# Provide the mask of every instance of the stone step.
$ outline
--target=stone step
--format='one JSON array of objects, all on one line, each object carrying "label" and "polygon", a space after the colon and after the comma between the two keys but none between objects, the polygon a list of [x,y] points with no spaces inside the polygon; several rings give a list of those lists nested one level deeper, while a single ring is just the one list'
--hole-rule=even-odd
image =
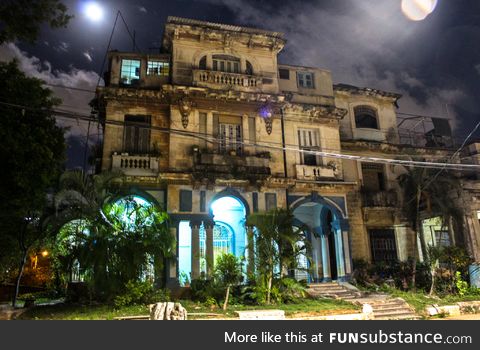
[{"label": "stone step", "polygon": [[374,316],[384,317],[389,316],[401,315],[408,314],[415,314],[409,309],[402,309],[390,311],[386,310],[377,310],[373,309]]},{"label": "stone step", "polygon": [[408,310],[411,312],[413,311],[408,308],[407,308],[403,305],[399,305],[397,306],[393,306],[383,307],[385,306],[379,307],[373,307],[374,312],[386,312],[391,311]]},{"label": "stone step", "polygon": [[380,317],[375,316],[374,319],[377,320],[416,320],[420,319],[420,317],[414,314],[405,314],[403,315],[385,316],[378,316]]}]

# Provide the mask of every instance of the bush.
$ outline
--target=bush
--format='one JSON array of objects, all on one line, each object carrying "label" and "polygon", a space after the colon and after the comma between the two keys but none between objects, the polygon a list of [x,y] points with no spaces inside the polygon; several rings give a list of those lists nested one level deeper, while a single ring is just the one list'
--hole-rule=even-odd
[{"label": "bush", "polygon": [[213,280],[209,279],[210,280],[197,279],[191,281],[190,290],[191,292],[192,300],[197,301],[204,303],[208,300],[214,298],[217,302],[223,298],[223,290],[222,286],[217,283]]},{"label": "bush", "polygon": [[303,283],[291,278],[282,278],[279,282],[279,292],[282,303],[292,303],[298,301],[300,298],[304,298],[306,294],[306,281]]},{"label": "bush", "polygon": [[125,289],[122,294],[118,295],[114,298],[114,307],[119,308],[126,306],[142,304],[149,304],[153,303],[170,301],[170,291],[168,290],[155,289],[152,282],[148,281],[142,282],[130,281],[125,285]]}]

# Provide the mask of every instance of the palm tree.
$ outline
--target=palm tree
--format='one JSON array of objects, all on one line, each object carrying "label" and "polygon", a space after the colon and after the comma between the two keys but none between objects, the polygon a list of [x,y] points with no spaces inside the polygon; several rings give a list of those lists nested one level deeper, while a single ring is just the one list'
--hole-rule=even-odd
[{"label": "palm tree", "polygon": [[[283,277],[285,271],[292,271],[297,266],[297,258],[302,254],[306,254],[307,245],[305,243],[305,237],[300,229],[294,229],[293,224],[294,216],[290,209],[276,209],[269,212],[250,215],[247,219],[247,225],[249,229],[258,231],[253,241],[254,248],[249,250],[255,255],[253,259],[260,284],[266,288],[266,303],[271,304],[271,295],[274,279]],[[304,244],[297,244],[302,241]]]}]

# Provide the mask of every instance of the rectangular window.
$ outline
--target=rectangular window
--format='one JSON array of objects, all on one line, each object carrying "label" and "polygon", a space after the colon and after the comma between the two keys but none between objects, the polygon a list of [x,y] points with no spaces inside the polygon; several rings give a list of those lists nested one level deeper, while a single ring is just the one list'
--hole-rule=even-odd
[{"label": "rectangular window", "polygon": [[151,123],[151,116],[137,115],[126,115],[124,118],[125,122],[124,133],[124,151],[130,154],[144,155],[149,153],[150,149]]},{"label": "rectangular window", "polygon": [[231,151],[235,151],[237,155],[242,154],[243,147],[242,142],[243,142],[242,131],[242,126],[237,124],[229,124],[219,123],[219,134],[218,132],[219,139],[219,151],[223,153],[229,152]]},{"label": "rectangular window", "polygon": [[202,147],[205,148],[207,147],[207,143],[206,139],[207,133],[207,113],[201,112],[199,114],[199,132],[201,137],[204,137],[204,139],[199,139],[199,142]]},{"label": "rectangular window", "polygon": [[273,210],[277,208],[277,197],[276,193],[266,193],[265,195],[265,199],[266,211],[268,211]]},{"label": "rectangular window", "polygon": [[322,164],[322,158],[313,153],[308,152],[316,152],[320,150],[320,138],[318,130],[308,129],[299,129],[298,132],[299,147],[303,152],[300,153],[301,161],[303,165],[312,166],[318,166]]},{"label": "rectangular window", "polygon": [[225,58],[220,55],[216,58],[217,57],[213,57],[213,70],[215,71],[219,71],[233,73],[240,73],[240,61],[238,60],[234,60],[232,57],[231,59]]},{"label": "rectangular window", "polygon": [[450,238],[448,230],[435,230],[435,232],[436,246],[443,247],[448,247],[451,245],[450,242]]},{"label": "rectangular window", "polygon": [[310,88],[310,89],[314,88],[314,77],[313,73],[305,72],[297,72],[298,86],[304,88]]},{"label": "rectangular window", "polygon": [[179,196],[180,206],[180,212],[192,212],[192,191],[188,190],[180,190]]},{"label": "rectangular window", "polygon": [[252,195],[252,200],[253,212],[256,213],[257,213],[259,208],[258,207],[258,194],[257,192],[253,192]]},{"label": "rectangular window", "polygon": [[169,66],[170,66],[168,62],[156,61],[148,61],[147,74],[147,75],[154,76],[163,76],[168,77],[170,71]]},{"label": "rectangular window", "polygon": [[386,263],[391,263],[397,261],[397,255],[395,237],[394,231],[391,229],[373,229],[369,231],[370,241],[372,258],[372,262],[377,263],[381,262]]},{"label": "rectangular window", "polygon": [[122,59],[121,74],[121,84],[126,85],[133,85],[138,84],[140,77],[141,60]]},{"label": "rectangular window", "polygon": [[254,144],[256,141],[256,126],[255,117],[249,117],[248,119],[249,135],[249,139],[250,143]]},{"label": "rectangular window", "polygon": [[363,185],[365,190],[373,192],[384,191],[386,187],[385,180],[385,167],[383,164],[367,163],[362,163],[362,167]]},{"label": "rectangular window", "polygon": [[206,210],[206,192],[204,191],[200,191],[200,212],[205,212]]},{"label": "rectangular window", "polygon": [[288,69],[279,69],[279,78],[283,80],[290,80],[290,70]]}]

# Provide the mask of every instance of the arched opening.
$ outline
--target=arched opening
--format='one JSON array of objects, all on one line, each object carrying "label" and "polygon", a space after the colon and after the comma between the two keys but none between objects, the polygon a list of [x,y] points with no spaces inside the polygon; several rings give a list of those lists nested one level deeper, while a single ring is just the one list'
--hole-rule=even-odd
[{"label": "arched opening", "polygon": [[373,108],[366,106],[359,106],[354,109],[356,128],[379,129],[377,113]]},{"label": "arched opening", "polygon": [[[303,228],[309,244],[309,254],[308,259],[304,263],[308,263],[308,281],[323,282],[334,280],[340,280],[346,278],[346,265],[350,266],[346,261],[345,249],[349,249],[348,244],[345,246],[343,232],[340,225],[341,215],[338,209],[328,203],[324,200],[309,200],[307,199],[295,206],[293,212],[295,217],[296,225]],[[303,275],[298,272],[294,272],[297,279]],[[301,266],[300,260],[297,265]]]},{"label": "arched opening", "polygon": [[207,68],[207,58],[208,57],[204,56],[200,59],[199,64],[199,69],[204,70],[208,69]]},{"label": "arched opening", "polygon": [[211,208],[215,225],[213,229],[213,252],[214,264],[219,255],[231,253],[242,259],[245,257],[247,242],[245,225],[246,217],[246,209],[243,203],[235,197],[231,196],[226,196],[216,200],[211,204]]},{"label": "arched opening", "polygon": [[330,276],[333,281],[338,279],[337,256],[337,252],[335,232],[333,225],[333,221],[334,219],[331,210],[327,210],[327,213],[325,217],[325,222],[324,224],[326,228],[326,234],[328,238],[329,257],[330,269]]}]

